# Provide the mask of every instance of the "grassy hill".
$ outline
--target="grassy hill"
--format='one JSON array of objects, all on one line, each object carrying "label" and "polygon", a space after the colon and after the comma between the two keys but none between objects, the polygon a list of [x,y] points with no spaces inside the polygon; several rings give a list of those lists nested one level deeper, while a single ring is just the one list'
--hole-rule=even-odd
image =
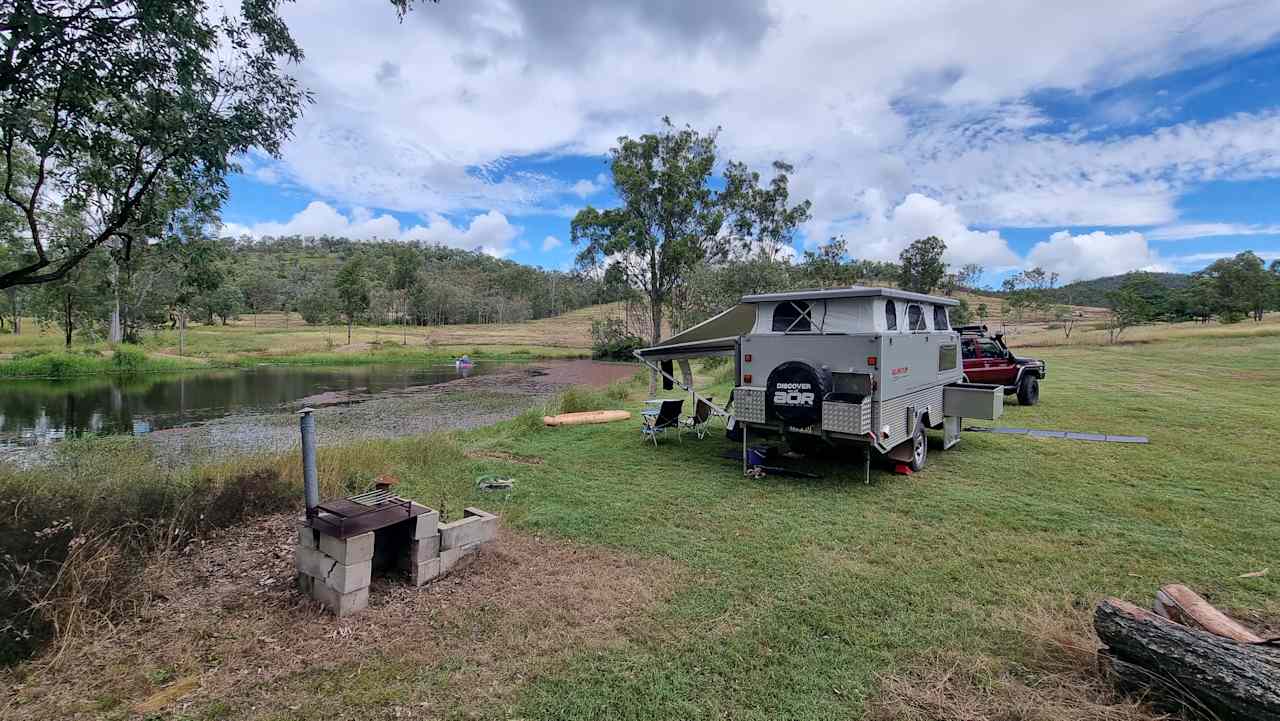
[{"label": "grassy hill", "polygon": [[[1124,274],[1074,282],[1053,290],[1052,294],[1057,302],[1091,306],[1107,306],[1106,296],[1109,292],[1117,290],[1135,273]],[[1149,277],[1170,290],[1175,290],[1186,286],[1190,281],[1191,275],[1178,273],[1145,273]]]}]

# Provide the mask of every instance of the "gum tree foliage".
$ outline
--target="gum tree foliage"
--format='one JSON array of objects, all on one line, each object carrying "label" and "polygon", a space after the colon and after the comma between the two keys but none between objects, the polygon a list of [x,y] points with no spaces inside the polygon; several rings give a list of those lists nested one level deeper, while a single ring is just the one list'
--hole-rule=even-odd
[{"label": "gum tree foliage", "polygon": [[730,248],[730,239],[721,233],[725,218],[726,197],[709,187],[716,159],[716,130],[704,135],[688,127],[677,128],[665,117],[661,131],[634,138],[623,136],[611,151],[612,177],[621,206],[602,210],[589,206],[578,212],[571,223],[572,242],[584,246],[576,258],[580,266],[605,267],[607,273],[621,277],[626,286],[642,291],[649,304],[652,344],[662,338],[663,312],[674,290],[697,265],[725,259]]},{"label": "gum tree foliage", "polygon": [[370,307],[370,284],[367,276],[368,260],[363,254],[354,254],[340,268],[335,279],[335,283],[340,309],[347,321],[347,343],[351,343],[353,326],[356,318],[363,314]]},{"label": "gum tree foliage", "polygon": [[730,261],[735,250],[748,257],[756,247],[761,258],[771,262],[780,248],[790,243],[797,226],[809,217],[809,201],[790,206],[788,177],[791,167],[779,161],[773,164],[776,174],[767,187],[759,186],[760,176],[740,163],[727,163],[722,190],[713,189],[711,182],[717,155],[718,129],[704,135],[687,126],[678,129],[665,117],[661,131],[636,138],[621,137],[611,153],[612,178],[622,205],[607,209],[585,208],[572,219],[571,237],[574,244],[583,246],[576,259],[581,267],[603,269],[607,281],[642,293],[648,305],[651,343],[661,341],[665,307],[672,306],[674,320],[682,324],[694,315],[693,293],[680,293],[694,273]]},{"label": "gum tree foliage", "polygon": [[805,200],[789,207],[789,174],[795,171],[793,166],[782,161],[774,161],[772,165],[775,174],[767,187],[760,186],[760,174],[752,171],[743,163],[730,161],[724,173],[726,190],[723,196],[729,221],[728,226],[735,238],[768,259],[776,260],[784,248],[791,246],[797,227],[811,218],[811,201]]},{"label": "gum tree foliage", "polygon": [[1195,274],[1195,278],[1207,278],[1212,282],[1216,297],[1216,311],[1220,318],[1237,319],[1242,316],[1252,317],[1256,321],[1261,321],[1264,313],[1273,303],[1276,284],[1275,276],[1267,268],[1263,260],[1252,251],[1245,251],[1233,257],[1219,259],[1203,270]]},{"label": "gum tree foliage", "polygon": [[[14,0],[0,8],[0,201],[21,214],[24,253],[0,269],[0,288],[56,281],[104,244],[115,241],[124,260],[130,256],[138,229],[165,225],[165,203],[154,202],[158,188],[187,192],[215,209],[227,197],[226,175],[237,168],[231,159],[254,148],[276,155],[308,96],[282,67],[303,57],[277,11],[281,0],[243,0],[237,16],[219,16],[220,6],[203,0]],[[51,244],[49,223],[58,206],[68,203],[84,210],[87,232],[73,243]]]},{"label": "gum tree foliage", "polygon": [[1132,273],[1118,289],[1107,293],[1107,298],[1111,311],[1106,327],[1109,343],[1116,343],[1125,329],[1134,325],[1150,322],[1157,319],[1161,312],[1154,288],[1160,287],[1147,273]]},{"label": "gum tree foliage", "polygon": [[923,293],[929,293],[941,283],[946,272],[946,263],[942,260],[946,249],[946,243],[934,235],[912,242],[900,255],[900,275],[899,284],[902,289]]},{"label": "gum tree foliage", "polygon": [[842,237],[833,237],[826,243],[818,247],[816,251],[805,250],[801,269],[816,287],[823,288],[841,287],[856,284],[859,279],[859,266],[847,261],[847,241]]}]

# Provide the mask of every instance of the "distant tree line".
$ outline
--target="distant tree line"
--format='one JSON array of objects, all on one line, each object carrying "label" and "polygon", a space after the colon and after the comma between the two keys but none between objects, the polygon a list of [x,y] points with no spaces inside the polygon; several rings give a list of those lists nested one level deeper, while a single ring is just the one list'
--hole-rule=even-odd
[{"label": "distant tree line", "polygon": [[147,328],[180,328],[189,318],[206,324],[225,323],[239,315],[272,312],[298,313],[306,323],[435,325],[461,323],[508,323],[547,317],[589,305],[621,299],[620,292],[586,273],[545,270],[475,252],[433,245],[383,241],[358,241],[334,237],[290,237],[261,239],[212,239],[197,234],[161,238],[125,256],[106,247],[93,251],[62,278],[35,286],[6,288],[0,326],[11,332],[21,332],[19,317],[26,316],[61,329],[68,345],[76,334],[88,340],[133,341]]}]

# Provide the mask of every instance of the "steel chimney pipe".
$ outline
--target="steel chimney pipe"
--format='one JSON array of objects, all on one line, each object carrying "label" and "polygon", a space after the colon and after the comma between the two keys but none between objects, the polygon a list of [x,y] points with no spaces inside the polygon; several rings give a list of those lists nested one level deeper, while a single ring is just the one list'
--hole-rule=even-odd
[{"label": "steel chimney pipe", "polygon": [[316,466],[316,440],[315,421],[312,408],[306,407],[299,412],[300,420],[301,443],[304,483],[304,491],[307,515],[312,516],[320,502]]}]

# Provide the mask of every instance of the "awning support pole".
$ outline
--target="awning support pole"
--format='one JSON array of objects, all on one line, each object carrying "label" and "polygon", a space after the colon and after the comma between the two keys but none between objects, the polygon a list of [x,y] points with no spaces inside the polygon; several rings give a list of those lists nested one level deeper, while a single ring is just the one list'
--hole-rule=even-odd
[{"label": "awning support pole", "polygon": [[687,384],[671,375],[663,371],[659,364],[654,363],[644,358],[637,351],[632,353],[638,360],[649,368],[670,381],[678,387],[690,393],[695,402],[700,401],[706,402],[712,409],[713,414],[721,416],[727,419],[731,414],[724,407],[718,406],[696,392],[692,386],[691,382]]}]

